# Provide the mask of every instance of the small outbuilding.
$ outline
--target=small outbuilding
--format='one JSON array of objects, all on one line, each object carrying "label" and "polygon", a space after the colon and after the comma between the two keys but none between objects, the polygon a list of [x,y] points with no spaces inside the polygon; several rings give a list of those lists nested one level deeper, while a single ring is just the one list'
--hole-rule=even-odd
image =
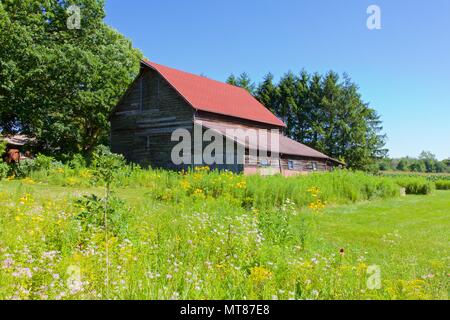
[{"label": "small outbuilding", "polygon": [[148,61],[142,61],[140,73],[129,89],[113,111],[110,118],[111,124],[110,143],[113,152],[123,154],[128,161],[147,166],[179,170],[194,166],[208,166],[212,169],[227,170],[240,173],[270,175],[275,174],[292,175],[318,171],[329,171],[344,164],[320,152],[287,137],[282,134],[285,124],[244,89],[200,76],[178,70]]},{"label": "small outbuilding", "polygon": [[27,148],[32,145],[35,139],[29,137],[25,135],[18,135],[12,135],[0,136],[0,142],[6,142],[6,151],[4,155],[2,155],[4,161],[8,163],[17,163],[23,160],[31,157],[31,153]]}]

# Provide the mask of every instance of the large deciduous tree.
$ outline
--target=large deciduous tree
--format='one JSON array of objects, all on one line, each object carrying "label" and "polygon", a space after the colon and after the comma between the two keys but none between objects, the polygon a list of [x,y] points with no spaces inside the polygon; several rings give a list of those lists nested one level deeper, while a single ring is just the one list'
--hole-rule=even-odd
[{"label": "large deciduous tree", "polygon": [[[97,144],[106,142],[109,125],[108,117],[111,110],[138,72],[141,53],[132,47],[131,42],[104,23],[104,0],[79,0],[75,1],[51,0],[2,0],[0,5],[0,130],[4,133],[20,132],[36,137],[41,150],[67,156],[77,153],[90,153]],[[77,5],[80,10],[80,29],[69,29],[67,22],[73,12],[67,10],[72,5]]]}]

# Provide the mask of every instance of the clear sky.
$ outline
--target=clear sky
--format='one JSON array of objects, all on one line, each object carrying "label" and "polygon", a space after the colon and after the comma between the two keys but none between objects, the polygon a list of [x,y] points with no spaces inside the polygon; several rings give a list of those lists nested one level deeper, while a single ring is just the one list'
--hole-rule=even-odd
[{"label": "clear sky", "polygon": [[[347,0],[343,1],[329,0],[188,0],[107,0],[107,15],[106,22],[131,39],[136,47],[142,50],[146,57],[156,62],[223,81],[232,73],[237,75],[245,71],[257,82],[268,72],[272,72],[277,78],[289,70],[297,72],[304,68],[310,72],[325,72],[331,69],[340,73],[347,72],[359,86],[364,100],[379,112],[383,119],[391,157],[416,156],[424,149],[434,153],[441,159],[450,157],[450,0]],[[368,16],[366,9],[373,3],[381,8],[381,30],[368,30],[366,23]]]}]

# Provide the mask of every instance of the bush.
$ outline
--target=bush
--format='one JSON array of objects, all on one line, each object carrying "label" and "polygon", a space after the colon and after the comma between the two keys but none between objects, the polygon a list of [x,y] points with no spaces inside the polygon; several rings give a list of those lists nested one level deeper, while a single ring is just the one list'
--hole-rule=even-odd
[{"label": "bush", "polygon": [[96,231],[91,229],[104,229],[105,225],[105,208],[109,231],[115,236],[120,236],[126,238],[128,235],[128,223],[130,219],[129,208],[126,207],[124,202],[118,198],[113,196],[108,199],[99,197],[95,195],[89,195],[91,196],[86,196],[76,201],[76,205],[83,210],[74,218],[80,221],[84,231],[89,232]]},{"label": "bush", "polygon": [[27,159],[22,161],[18,164],[14,165],[13,169],[15,176],[21,178],[30,177],[31,173],[39,172],[43,172],[45,177],[47,176],[47,172],[55,167],[62,166],[62,163],[56,162],[54,158],[40,154],[33,159]]},{"label": "bush", "polygon": [[9,166],[5,163],[4,162],[0,162],[0,180],[2,180],[8,177],[9,170],[10,170]]},{"label": "bush", "polygon": [[436,188],[436,189],[441,190],[450,190],[450,180],[440,180],[435,182]]},{"label": "bush", "polygon": [[21,160],[20,164],[13,164],[13,166],[12,170],[15,176],[19,178],[24,178],[29,176],[34,169],[35,165],[34,162],[36,161],[31,159],[27,159],[22,161]]},{"label": "bush", "polygon": [[86,167],[87,166],[87,162],[85,158],[80,154],[77,154],[73,156],[73,157],[68,163],[69,167],[70,167],[73,169],[81,169]]},{"label": "bush", "polygon": [[40,154],[39,153],[33,161],[33,166],[32,170],[34,171],[47,170],[51,169],[55,161],[56,160],[52,157],[47,156]]},{"label": "bush", "polygon": [[434,191],[435,187],[434,183],[424,178],[397,178],[396,180],[397,184],[406,189],[406,194],[413,195],[426,195],[430,194]]}]

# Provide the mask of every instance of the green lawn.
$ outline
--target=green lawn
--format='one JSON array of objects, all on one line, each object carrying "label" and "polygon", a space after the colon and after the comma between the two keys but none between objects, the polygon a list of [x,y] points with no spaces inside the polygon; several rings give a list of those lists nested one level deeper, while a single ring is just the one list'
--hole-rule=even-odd
[{"label": "green lawn", "polygon": [[430,273],[433,264],[445,264],[447,270],[450,265],[450,192],[438,191],[429,196],[408,196],[403,198],[329,208],[316,221],[313,244],[314,248],[329,247],[329,248],[340,247],[348,249],[355,255],[363,254],[367,251],[366,257],[370,264],[380,265],[388,277],[417,278]]},{"label": "green lawn", "polygon": [[[331,205],[317,212],[310,210],[300,210],[285,220],[276,215],[287,208],[279,208],[266,214],[255,210],[253,218],[243,209],[230,208],[228,202],[220,199],[177,203],[164,202],[150,197],[148,188],[119,188],[114,192],[125,201],[126,213],[130,213],[125,236],[115,235],[110,240],[110,286],[105,290],[104,248],[106,243],[101,229],[89,225],[87,230],[81,230],[81,225],[72,218],[80,209],[72,204],[75,198],[92,193],[102,194],[102,188],[72,188],[38,184],[26,184],[13,181],[0,183],[0,269],[0,298],[41,299],[101,299],[105,298],[120,299],[349,299],[448,299],[450,266],[450,191],[438,191],[428,196],[412,196],[344,205]],[[80,268],[82,290],[65,289],[73,265]],[[369,266],[378,266],[381,273],[381,288],[371,289],[367,287]],[[55,260],[48,261],[41,257],[53,251],[57,252]],[[37,271],[27,278],[27,268]]]}]

